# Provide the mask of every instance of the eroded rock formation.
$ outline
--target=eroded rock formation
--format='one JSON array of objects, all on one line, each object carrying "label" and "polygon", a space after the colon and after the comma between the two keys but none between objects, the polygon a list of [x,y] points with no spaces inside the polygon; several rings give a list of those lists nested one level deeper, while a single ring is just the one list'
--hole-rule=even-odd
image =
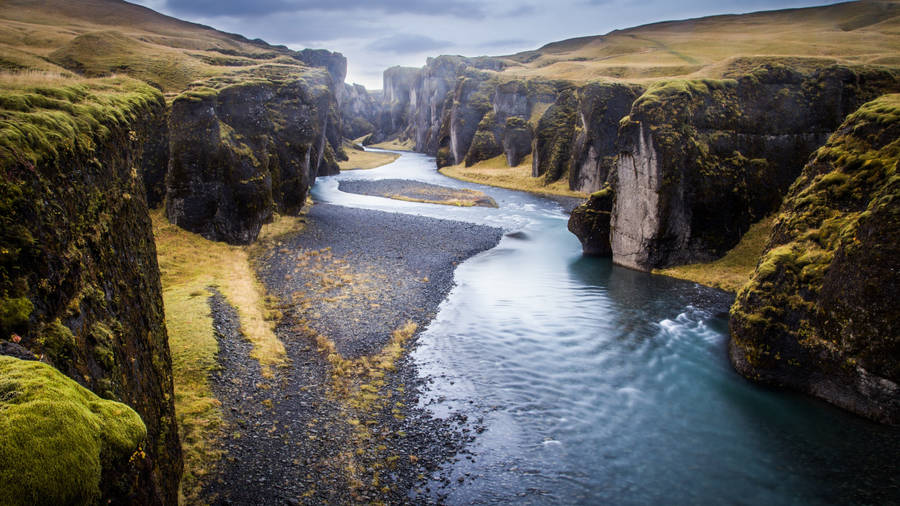
[{"label": "eroded rock formation", "polygon": [[609,224],[612,261],[624,266],[644,270],[718,258],[737,243],[750,224],[775,210],[805,161],[849,113],[865,101],[899,86],[894,76],[887,71],[828,66],[805,74],[780,65],[763,65],[735,80],[666,81],[654,84],[635,101],[628,116],[620,122],[616,143],[618,154],[613,163],[610,180],[615,196]]},{"label": "eroded rock formation", "polygon": [[842,124],[808,163],[786,197],[765,252],[749,283],[741,290],[731,312],[730,358],[736,369],[746,377],[764,383],[794,388],[881,422],[900,424],[900,314],[891,295],[900,293],[900,127],[900,95],[887,95],[863,106]]},{"label": "eroded rock formation", "polygon": [[240,244],[250,243],[255,239],[263,223],[271,219],[273,213],[296,213],[304,205],[308,190],[317,176],[337,172],[334,149],[328,137],[329,126],[335,119],[336,104],[330,76],[321,70],[313,69],[301,72],[270,69],[256,78],[237,82],[209,83],[212,87],[193,88],[174,100],[170,115],[170,161],[167,182],[166,215],[171,222],[211,239]]}]

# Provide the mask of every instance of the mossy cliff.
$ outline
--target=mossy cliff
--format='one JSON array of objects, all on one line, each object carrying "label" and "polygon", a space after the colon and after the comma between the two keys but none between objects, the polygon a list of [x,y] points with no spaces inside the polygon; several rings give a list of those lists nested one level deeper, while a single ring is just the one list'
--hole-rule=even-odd
[{"label": "mossy cliff", "polygon": [[511,167],[519,164],[532,153],[533,175],[551,183],[562,179],[568,181],[570,189],[577,191],[597,191],[605,183],[616,153],[615,140],[620,119],[629,113],[632,103],[642,90],[641,86],[610,83],[575,84],[567,81],[534,78],[513,80],[499,72],[507,65],[502,59],[483,57],[440,56],[429,60],[423,69],[394,68],[384,71],[385,93],[382,118],[372,139],[397,138],[414,140],[415,150],[436,156],[438,167],[463,163],[469,166],[503,154]]},{"label": "mossy cliff", "polygon": [[[175,504],[182,463],[174,413],[171,369],[155,249],[140,169],[153,127],[166,112],[162,94],[146,84],[127,78],[91,80],[6,75],[0,82],[0,295],[0,341],[14,341],[101,397],[125,403],[139,414],[147,429],[144,453],[129,466],[115,467],[100,484],[100,496],[106,500],[153,504]],[[45,420],[32,420],[30,427],[43,427]]]},{"label": "mossy cliff", "polygon": [[317,176],[337,172],[335,154],[327,134],[336,106],[330,78],[323,70],[311,69],[299,73],[288,67],[281,69],[273,67],[256,76],[239,80],[212,81],[187,91],[173,101],[170,116],[170,161],[167,182],[166,215],[171,222],[210,239],[240,244],[251,243],[257,236],[261,226],[272,218],[274,212],[289,214],[298,212],[305,202],[308,190]]},{"label": "mossy cliff", "polygon": [[128,473],[142,458],[142,445],[148,432],[138,413],[122,403],[102,399],[47,364],[4,356],[0,356],[0,489],[3,493],[0,503],[7,505],[62,504],[99,504],[104,495],[100,490],[109,486],[106,482]]},{"label": "mossy cliff", "polygon": [[715,259],[734,246],[753,223],[775,210],[808,156],[835,130],[845,116],[864,102],[899,86],[895,76],[887,70],[833,66],[814,69],[804,73],[778,64],[764,64],[735,79],[662,81],[652,85],[635,101],[628,116],[621,120],[616,142],[618,152],[609,178],[615,197],[608,226],[613,260],[618,264],[642,270]]},{"label": "mossy cliff", "polygon": [[892,296],[900,292],[900,123],[900,95],[893,94],[871,101],[852,114],[816,153],[805,167],[786,197],[763,256],[749,283],[742,288],[731,311],[730,359],[740,374],[759,382],[798,389],[877,421],[900,424],[900,313]]}]

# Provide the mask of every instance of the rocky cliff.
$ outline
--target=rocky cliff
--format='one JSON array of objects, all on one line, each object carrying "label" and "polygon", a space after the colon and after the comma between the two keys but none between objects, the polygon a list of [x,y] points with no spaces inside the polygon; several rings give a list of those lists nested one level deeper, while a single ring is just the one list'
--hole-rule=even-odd
[{"label": "rocky cliff", "polygon": [[900,293],[900,129],[900,95],[888,95],[868,103],[849,116],[823,147],[817,150],[786,197],[765,252],[749,283],[741,290],[731,312],[730,360],[741,374],[755,381],[798,389],[875,420],[900,424],[900,314],[891,295]]},{"label": "rocky cliff", "polygon": [[619,120],[628,114],[632,103],[643,90],[637,85],[603,83],[577,84],[560,80],[511,78],[500,73],[507,63],[502,59],[483,57],[440,56],[429,60],[422,69],[393,68],[384,72],[385,110],[378,126],[380,138],[394,136],[414,140],[415,150],[436,156],[438,167],[463,163],[468,166],[503,154],[510,166],[519,165],[528,154],[533,154],[533,175],[551,182],[566,178],[571,189],[578,191],[597,191],[605,183],[617,151],[615,143]]},{"label": "rocky cliff", "polygon": [[379,128],[382,108],[382,93],[373,94],[360,84],[345,84],[340,105],[344,137],[351,139],[357,139],[375,133]]},{"label": "rocky cliff", "polygon": [[328,134],[338,111],[331,76],[320,69],[273,68],[260,69],[253,75],[235,79],[211,80],[182,94],[173,101],[170,116],[170,160],[167,181],[166,214],[171,222],[211,239],[241,244],[253,242],[262,224],[270,220],[274,213],[296,213],[304,205],[308,190],[317,176],[338,172],[334,149]]},{"label": "rocky cliff", "polygon": [[[777,208],[785,191],[800,173],[798,168],[840,123],[845,116],[867,100],[898,87],[896,77],[887,70],[833,66],[802,72],[778,64],[763,64],[736,79],[663,81],[654,84],[634,102],[628,115],[620,122],[615,143],[617,151],[608,178],[612,195],[609,224],[593,221],[590,227],[574,222],[570,229],[592,231],[580,235],[587,251],[610,250],[614,263],[641,270],[715,259],[735,245],[751,224]],[[594,201],[572,215],[574,221],[584,220],[585,212],[600,205]],[[609,231],[609,247],[596,243]]]},{"label": "rocky cliff", "polygon": [[[124,77],[99,80],[25,78],[0,81],[0,263],[0,335],[3,353],[40,359],[103,398],[122,402],[135,410],[145,426],[146,438],[138,437],[137,427],[128,428],[129,438],[115,439],[115,451],[106,451],[102,438],[81,449],[85,466],[96,464],[78,486],[91,497],[120,503],[175,504],[182,463],[174,412],[171,368],[155,248],[140,169],[158,126],[166,115],[162,93],[147,85]],[[34,451],[47,458],[12,464],[33,467],[15,472],[40,473],[59,464],[52,452],[39,453],[37,445]],[[79,403],[77,390],[66,387],[55,401]],[[47,420],[33,419],[15,430],[45,430]],[[30,434],[36,445],[51,443],[54,431]],[[57,499],[78,502],[81,492],[63,490]],[[0,395],[0,411],[19,401],[17,396]],[[64,423],[60,431],[73,429]]]}]

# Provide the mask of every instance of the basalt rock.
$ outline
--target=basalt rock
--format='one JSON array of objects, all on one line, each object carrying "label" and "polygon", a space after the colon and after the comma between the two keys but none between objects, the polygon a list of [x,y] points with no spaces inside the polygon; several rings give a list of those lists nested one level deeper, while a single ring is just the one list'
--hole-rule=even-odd
[{"label": "basalt rock", "polygon": [[375,97],[360,84],[344,84],[344,90],[341,105],[341,112],[344,136],[350,139],[355,139],[375,133],[379,130],[376,126],[379,122],[381,108],[380,103],[381,97]]},{"label": "basalt rock", "polygon": [[775,210],[806,159],[849,114],[865,101],[899,85],[888,71],[831,67],[803,74],[780,65],[765,65],[736,80],[688,80],[654,83],[634,104],[629,116],[621,122],[617,143],[620,152],[613,167],[616,173],[615,200],[611,216],[611,243],[614,263],[643,270],[718,258],[737,243],[752,223]]},{"label": "basalt rock", "polygon": [[767,384],[793,388],[824,399],[843,408],[881,422],[900,424],[900,314],[891,295],[900,293],[900,144],[900,95],[888,95],[862,106],[844,122],[807,164],[786,197],[765,252],[749,283],[742,288],[731,311],[730,359],[735,367],[745,377]]},{"label": "basalt rock", "polygon": [[576,235],[582,243],[583,251],[586,255],[609,257],[612,253],[610,242],[610,216],[614,200],[614,195],[612,187],[608,186],[592,194],[586,203],[579,206],[572,211],[568,224],[569,231]]},{"label": "basalt rock", "polygon": [[274,213],[293,214],[303,208],[309,188],[318,175],[334,173],[337,169],[336,155],[326,134],[336,106],[329,76],[320,70],[309,70],[303,73],[287,72],[280,74],[269,72],[257,79],[228,84],[216,89],[207,87],[191,90],[176,98],[172,105],[170,117],[170,161],[167,182],[166,215],[171,222],[210,239],[242,244],[254,241],[261,227]]},{"label": "basalt rock", "polygon": [[[137,449],[130,441],[101,463],[103,478],[89,494],[104,503],[133,504],[175,504],[182,467],[181,449],[176,426],[171,365],[152,227],[140,171],[150,138],[158,134],[154,126],[165,119],[165,104],[161,93],[146,85],[123,77],[89,84],[48,86],[3,94],[3,119],[0,123],[0,302],[0,339],[19,343],[2,347],[4,353],[27,358],[21,347],[101,397],[126,404],[137,413],[147,429],[136,458],[129,458]],[[53,114],[54,122],[31,128],[44,114]],[[55,503],[56,497],[33,497],[35,503]],[[34,429],[46,428],[47,419],[35,419]],[[37,438],[53,438],[54,433],[33,434]],[[16,92],[25,100],[15,106]],[[57,462],[45,461],[48,468]]]}]

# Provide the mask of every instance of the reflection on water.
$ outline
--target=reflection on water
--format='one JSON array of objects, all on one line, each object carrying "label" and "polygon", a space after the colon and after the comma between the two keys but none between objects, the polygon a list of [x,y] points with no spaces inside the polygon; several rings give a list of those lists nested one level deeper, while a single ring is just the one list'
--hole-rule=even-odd
[{"label": "reflection on water", "polygon": [[[457,284],[429,327],[421,334],[414,356],[422,373],[435,379],[422,401],[439,417],[460,411],[487,426],[472,445],[476,457],[455,462],[448,503],[595,503],[880,504],[900,502],[900,480],[897,463],[900,431],[883,427],[803,396],[760,388],[742,379],[731,369],[726,357],[728,295],[689,283],[618,268],[606,260],[581,257],[578,240],[566,230],[566,218],[558,204],[530,195],[455,181],[433,171],[433,158],[405,153],[397,162],[383,168],[320,179],[313,190],[315,200],[500,226],[509,233],[498,246],[459,265],[455,278]],[[384,179],[397,177],[482,190],[497,200],[500,209],[448,207],[347,194],[337,191],[337,179]]]}]

